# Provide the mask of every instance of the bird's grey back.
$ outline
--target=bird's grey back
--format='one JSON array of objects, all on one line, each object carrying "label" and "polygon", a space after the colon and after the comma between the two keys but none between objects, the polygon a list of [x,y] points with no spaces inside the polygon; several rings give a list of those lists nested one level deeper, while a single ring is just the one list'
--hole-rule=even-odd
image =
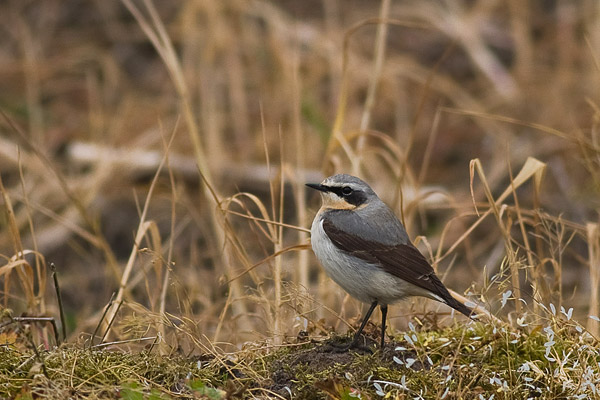
[{"label": "bird's grey back", "polygon": [[356,211],[331,209],[324,212],[323,217],[328,219],[333,223],[335,227],[343,231],[359,236],[363,239],[388,245],[406,244],[410,242],[407,232],[402,225],[391,209],[384,203],[373,193],[374,197],[370,199],[368,204],[364,207]]}]

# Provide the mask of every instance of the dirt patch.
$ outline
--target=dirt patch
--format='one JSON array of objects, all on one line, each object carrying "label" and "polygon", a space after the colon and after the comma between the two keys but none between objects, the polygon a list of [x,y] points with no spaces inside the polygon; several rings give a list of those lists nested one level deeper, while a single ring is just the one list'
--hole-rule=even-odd
[{"label": "dirt patch", "polygon": [[[383,353],[379,350],[374,339],[366,338],[363,346],[346,350],[342,348],[351,342],[351,338],[347,338],[333,338],[320,343],[308,343],[274,361],[271,366],[272,370],[270,390],[286,398],[318,399],[325,398],[327,390],[323,387],[328,387],[337,382],[351,382],[353,378],[361,380],[365,380],[370,376],[376,377],[377,371],[383,368],[387,370],[394,370],[406,368],[406,359],[416,359],[415,353],[407,350],[399,351],[394,350],[401,344],[394,342],[386,343]],[[425,367],[418,361],[411,364],[410,369],[419,370]],[[402,364],[396,361],[401,360]]]}]

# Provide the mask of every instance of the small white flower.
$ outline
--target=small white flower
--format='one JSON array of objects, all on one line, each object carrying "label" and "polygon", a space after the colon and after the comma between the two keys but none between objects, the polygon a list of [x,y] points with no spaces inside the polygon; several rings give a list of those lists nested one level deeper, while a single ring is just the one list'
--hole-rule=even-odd
[{"label": "small white flower", "polygon": [[561,307],[561,313],[565,315],[568,321],[569,320],[570,320],[572,316],[573,312],[573,308],[572,307],[567,311],[565,311],[565,309],[562,305]]},{"label": "small white flower", "polygon": [[517,318],[517,324],[522,327],[527,327],[528,325],[529,324],[525,322],[526,316],[527,315],[523,315],[523,316]]},{"label": "small white flower", "polygon": [[530,367],[528,363],[526,362],[525,362],[518,368],[517,372],[526,372],[530,371]]},{"label": "small white flower", "polygon": [[467,307],[472,308],[474,308],[478,305],[475,302],[468,300],[464,303]]},{"label": "small white flower", "polygon": [[449,392],[449,387],[446,387],[445,391],[444,392],[440,397],[440,399],[444,399],[447,395]]},{"label": "small white flower", "polygon": [[505,306],[508,300],[512,294],[512,291],[510,290],[508,290],[502,294],[501,307],[502,308]]}]

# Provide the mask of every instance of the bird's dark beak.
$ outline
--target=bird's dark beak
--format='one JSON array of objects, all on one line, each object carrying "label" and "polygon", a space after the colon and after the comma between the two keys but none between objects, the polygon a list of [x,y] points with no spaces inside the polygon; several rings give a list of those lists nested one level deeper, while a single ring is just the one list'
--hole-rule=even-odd
[{"label": "bird's dark beak", "polygon": [[324,192],[328,190],[329,189],[325,186],[321,184],[318,184],[308,183],[305,185],[311,188],[315,189],[319,191],[323,191]]}]

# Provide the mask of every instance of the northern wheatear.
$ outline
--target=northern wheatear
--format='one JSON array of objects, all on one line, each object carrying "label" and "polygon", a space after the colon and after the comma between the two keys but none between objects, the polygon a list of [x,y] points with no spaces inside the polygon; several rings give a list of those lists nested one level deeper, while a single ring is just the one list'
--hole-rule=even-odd
[{"label": "northern wheatear", "polygon": [[405,229],[393,212],[377,195],[368,184],[356,177],[344,174],[339,174],[326,178],[321,184],[306,184],[311,188],[321,191],[322,205],[313,222],[311,230],[311,240],[313,250],[328,275],[350,295],[370,306],[349,348],[358,343],[362,331],[375,308],[379,304],[382,312],[381,345],[383,349],[388,304],[394,303],[409,296],[422,296],[439,301],[470,317],[473,311],[455,299],[436,275],[429,262],[411,242]]}]

